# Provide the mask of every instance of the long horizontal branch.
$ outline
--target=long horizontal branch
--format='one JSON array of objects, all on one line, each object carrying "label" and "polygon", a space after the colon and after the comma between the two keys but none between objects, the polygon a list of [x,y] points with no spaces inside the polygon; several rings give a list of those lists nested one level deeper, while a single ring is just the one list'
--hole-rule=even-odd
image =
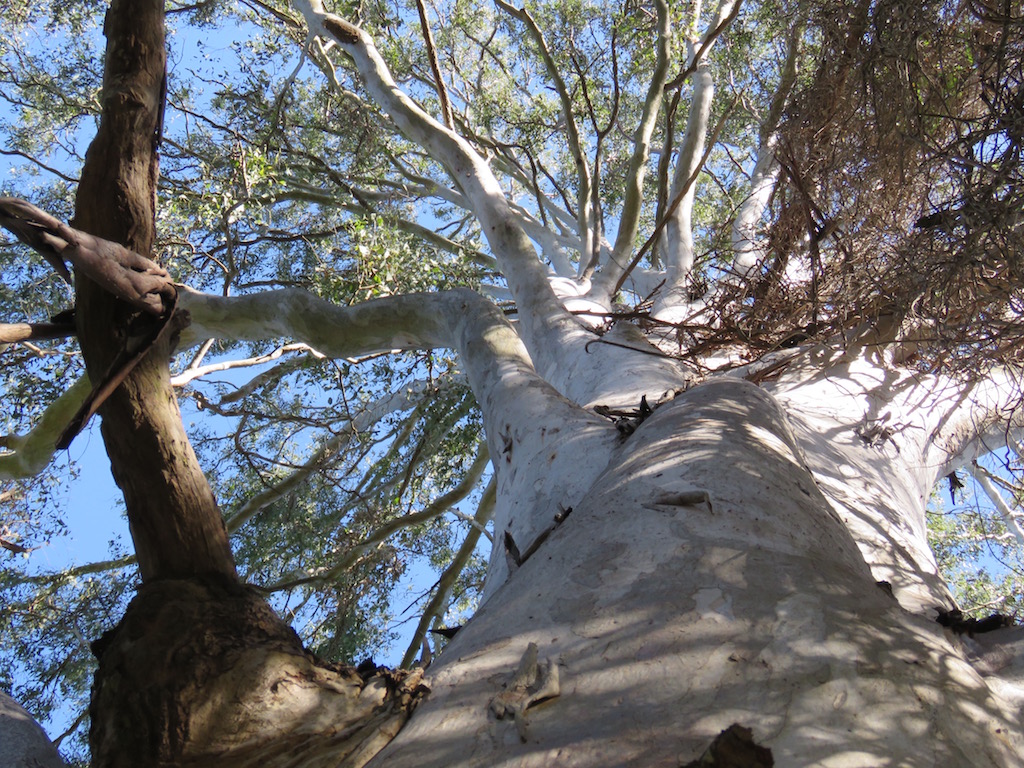
[{"label": "long horizontal branch", "polygon": [[235,340],[258,340],[290,338],[303,342],[329,357],[338,358],[369,354],[382,351],[425,349],[454,346],[454,339],[441,318],[450,313],[455,292],[467,301],[484,300],[468,289],[436,294],[412,294],[376,299],[346,307],[335,305],[303,290],[290,288],[232,297],[203,293],[181,286],[179,290],[179,307],[190,314],[191,325],[181,334],[181,342],[187,345],[199,343],[209,338],[225,338]]},{"label": "long horizontal branch", "polygon": [[74,322],[52,323],[0,323],[0,343],[13,343],[25,341],[35,341],[69,337],[77,334]]}]

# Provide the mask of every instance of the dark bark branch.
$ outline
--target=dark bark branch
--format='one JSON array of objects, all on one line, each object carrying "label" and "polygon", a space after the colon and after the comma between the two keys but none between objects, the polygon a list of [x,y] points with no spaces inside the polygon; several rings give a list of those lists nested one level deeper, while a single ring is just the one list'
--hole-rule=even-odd
[{"label": "dark bark branch", "polygon": [[168,305],[174,302],[175,289],[167,272],[152,260],[121,245],[72,228],[26,201],[14,198],[0,198],[0,225],[15,234],[18,239],[41,254],[67,282],[71,281],[65,262],[70,262],[79,274],[83,274],[113,295],[139,309],[158,316],[163,315]]},{"label": "dark bark branch", "polygon": [[453,114],[452,109],[442,75],[437,55],[436,47],[430,27],[425,5],[423,0],[417,0],[417,6],[422,32],[436,87],[440,102],[444,123],[449,128],[454,128]]},{"label": "dark bark branch", "polygon": [[173,334],[160,334],[170,315],[173,288],[165,271],[140,254],[150,254],[155,237],[155,194],[159,168],[157,154],[166,58],[162,0],[114,0],[103,24],[107,42],[101,118],[97,134],[89,148],[78,189],[73,229],[51,219],[47,229],[27,228],[64,257],[83,255],[84,270],[76,264],[76,316],[82,349],[90,379],[101,387],[117,380],[123,361],[152,346],[102,405],[102,430],[114,477],[122,491],[143,581],[214,573],[230,579],[237,578],[221,513],[186,436],[170,381],[168,364]]}]

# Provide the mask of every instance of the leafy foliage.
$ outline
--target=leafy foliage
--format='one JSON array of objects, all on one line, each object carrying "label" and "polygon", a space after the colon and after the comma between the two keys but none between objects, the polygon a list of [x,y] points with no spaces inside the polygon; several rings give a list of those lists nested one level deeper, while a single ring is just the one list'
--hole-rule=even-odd
[{"label": "leafy foliage", "polygon": [[[695,184],[693,297],[704,307],[667,331],[692,360],[737,346],[749,360],[799,340],[833,338],[863,324],[906,343],[901,364],[973,374],[1021,355],[1022,25],[1020,3],[906,3],[893,0],[765,0],[745,3],[706,57],[719,89],[710,116],[715,132]],[[297,286],[343,306],[376,297],[469,285],[503,297],[505,285],[463,192],[442,167],[382,117],[346,58],[318,42],[307,45],[305,26],[285,1],[208,2],[168,9],[170,66],[161,156],[158,257],[181,283],[228,295]],[[460,553],[488,475],[473,472],[482,423],[453,357],[443,352],[332,362],[312,349],[274,341],[181,349],[174,365],[191,437],[226,515],[240,571],[294,621],[310,647],[331,660],[352,661],[395,641],[402,602],[423,605],[435,588],[403,598],[410,575],[429,585]],[[564,0],[515,8],[454,0],[430,7],[442,82],[436,81],[412,2],[335,3],[371,34],[402,88],[439,117],[442,91],[451,99],[453,129],[487,159],[546,262],[569,277],[588,262],[577,223],[591,205],[603,256],[623,212],[636,139],[658,46],[658,3]],[[0,149],[8,162],[1,192],[27,197],[59,217],[71,219],[77,173],[100,106],[103,2],[9,3],[0,27]],[[137,577],[117,552],[110,563],[44,573],[33,560],[5,554],[1,653],[20,697],[41,717],[85,702],[91,666],[87,645],[119,615]],[[658,238],[693,90],[689,58],[715,20],[716,6],[671,3],[672,67],[644,166],[639,238]],[[12,346],[0,358],[5,435],[23,434],[83,370],[73,342]],[[935,516],[934,546],[966,606],[1019,605],[1019,577],[998,583],[961,569],[1005,533],[993,519]],[[68,306],[72,293],[29,253],[8,242],[0,247],[0,312],[6,321],[40,320]],[[75,471],[61,460],[35,479],[4,484],[4,539],[38,545],[62,535],[62,498],[53,490]],[[775,146],[780,178],[755,227],[768,245],[750,280],[711,290],[732,267],[736,213],[746,204],[757,157]],[[482,558],[475,554],[432,619],[444,624],[472,610],[482,578]],[[649,329],[650,292],[627,287],[616,296]],[[417,518],[468,480],[468,503]],[[662,258],[655,246],[634,274],[658,276]],[[783,62],[796,61],[790,82]]]},{"label": "leafy foliage", "polygon": [[968,478],[961,490],[955,490],[962,481],[950,481],[950,494],[956,501],[947,507],[938,491],[933,497],[928,519],[929,539],[939,565],[952,590],[958,606],[965,615],[981,619],[995,612],[1018,618],[1024,615],[1024,562],[1019,544],[1003,519],[994,511],[985,495]]}]

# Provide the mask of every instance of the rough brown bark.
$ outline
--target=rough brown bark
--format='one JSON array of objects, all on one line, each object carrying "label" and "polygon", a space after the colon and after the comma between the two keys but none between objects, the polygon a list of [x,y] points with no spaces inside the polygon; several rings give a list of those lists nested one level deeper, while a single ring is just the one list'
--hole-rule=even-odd
[{"label": "rough brown bark", "polygon": [[[102,407],[102,431],[116,482],[123,492],[142,579],[182,578],[200,574],[236,574],[220,511],[185,434],[168,371],[171,339],[161,339]],[[162,0],[115,0],[108,11],[104,27],[107,42],[101,123],[86,157],[77,197],[75,227],[143,254],[151,253],[155,233],[155,195],[158,170],[157,145],[162,117],[165,63],[163,8]],[[99,286],[77,274],[77,318],[80,340],[91,380],[99,383],[126,356],[153,337],[160,322],[117,300]]]},{"label": "rough brown bark", "polygon": [[108,768],[136,768],[140,766],[211,766],[221,768],[362,765],[394,737],[426,690],[421,684],[422,671],[394,673],[368,665],[359,669],[324,664],[305,651],[294,630],[282,623],[259,593],[221,576],[185,580],[162,580],[143,585],[118,627],[95,643],[103,684],[93,687],[91,740],[93,765]]},{"label": "rough brown bark", "polygon": [[[187,438],[170,381],[168,362],[174,335],[165,331],[176,302],[165,294],[162,306],[114,299],[115,282],[93,283],[76,263],[77,326],[90,380],[116,387],[101,408],[102,431],[115,479],[124,494],[133,540],[144,583],[120,624],[93,646],[99,662],[90,705],[92,765],[99,767],[180,766],[363,765],[395,736],[423,694],[420,675],[335,667],[314,660],[291,628],[280,620],[262,597],[239,583],[220,511]],[[154,243],[159,130],[163,105],[165,60],[162,0],[114,0],[106,17],[107,52],[100,127],[87,155],[77,198],[75,228],[146,255]],[[119,384],[127,361],[138,361]],[[105,256],[94,274],[103,280]]]}]

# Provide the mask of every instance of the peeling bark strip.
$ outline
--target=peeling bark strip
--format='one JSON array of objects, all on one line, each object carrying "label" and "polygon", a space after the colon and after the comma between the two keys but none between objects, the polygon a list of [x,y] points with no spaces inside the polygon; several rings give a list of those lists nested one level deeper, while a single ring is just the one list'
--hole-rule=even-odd
[{"label": "peeling bark strip", "polygon": [[558,664],[551,658],[540,659],[538,655],[538,647],[536,643],[530,642],[527,647],[511,680],[506,684],[505,689],[491,700],[488,706],[490,712],[499,720],[510,718],[514,719],[519,738],[525,744],[528,739],[528,722],[525,716],[526,711],[534,705],[559,696],[561,692]]},{"label": "peeling bark strip", "polygon": [[70,275],[64,262],[70,262],[78,272],[88,277],[115,297],[155,316],[163,316],[173,302],[176,292],[168,273],[154,261],[121,245],[72,228],[26,201],[14,198],[0,198],[0,225],[15,234],[18,239],[41,254],[64,279],[70,282]]},{"label": "peeling bark strip", "polygon": [[125,349],[111,365],[110,369],[101,381],[96,383],[88,396],[60,436],[56,444],[58,450],[65,450],[106,400],[130,374],[154,346],[161,346],[160,342],[177,335],[187,322],[187,315],[176,314],[176,299],[167,309],[161,322],[155,329],[151,329],[137,344],[135,349]]},{"label": "peeling bark strip", "polygon": [[[15,234],[18,239],[41,254],[67,282],[71,280],[65,262],[71,262],[77,274],[87,277],[115,297],[137,309],[161,318],[160,324],[142,334],[142,340],[121,351],[57,441],[56,448],[64,451],[116,388],[121,384],[155,344],[169,333],[177,301],[177,292],[167,272],[154,261],[119,244],[76,230],[26,201],[14,198],[0,198],[0,225]],[[0,326],[0,342],[74,335],[74,325],[50,325]]]},{"label": "peeling bark strip", "polygon": [[90,709],[93,765],[111,768],[146,766],[217,766],[221,768],[265,767],[280,764],[310,766],[331,765],[362,766],[394,737],[426,692],[421,670],[406,672],[373,667],[365,670],[322,662],[304,650],[298,637],[253,590],[229,580],[216,578],[162,581],[142,586],[119,625],[92,644],[100,666]]}]

